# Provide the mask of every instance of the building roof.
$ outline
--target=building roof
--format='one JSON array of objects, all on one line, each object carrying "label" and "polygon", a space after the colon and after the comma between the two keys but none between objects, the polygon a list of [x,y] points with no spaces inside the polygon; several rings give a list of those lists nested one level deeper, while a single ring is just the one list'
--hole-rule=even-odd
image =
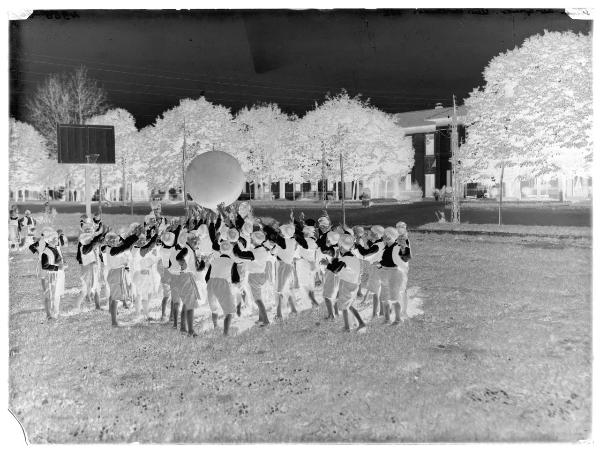
[{"label": "building roof", "polygon": [[[432,127],[435,129],[436,124],[439,125],[449,125],[453,111],[453,107],[442,107],[416,111],[412,111],[394,114],[394,121],[408,132],[412,129],[423,129],[423,127]],[[459,123],[461,123],[466,111],[465,106],[457,106],[457,114]]]}]

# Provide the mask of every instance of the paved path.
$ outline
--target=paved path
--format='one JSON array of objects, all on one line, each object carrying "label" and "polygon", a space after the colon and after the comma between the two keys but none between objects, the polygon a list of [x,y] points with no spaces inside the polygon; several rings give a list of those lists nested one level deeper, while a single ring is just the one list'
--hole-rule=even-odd
[{"label": "paved path", "polygon": [[[572,206],[568,204],[548,203],[544,204],[522,205],[509,204],[503,208],[503,223],[510,225],[573,226],[590,227],[592,218],[590,206]],[[428,201],[421,201],[416,203],[375,205],[369,208],[362,208],[356,205],[346,210],[346,222],[351,225],[364,224],[394,225],[399,219],[405,221],[411,228],[436,221],[435,212],[443,210],[443,203]],[[468,202],[461,212],[461,222],[466,223],[497,223],[498,212],[494,205],[487,203],[480,204]],[[289,220],[289,206],[261,206],[254,207],[255,215],[272,217],[280,221]],[[311,203],[297,202],[293,204],[296,213],[304,212],[307,217],[317,218],[323,209],[322,205]],[[84,213],[85,209],[81,204],[57,202],[55,206],[58,212]],[[163,214],[171,216],[183,215],[183,207],[179,204],[163,205]],[[131,208],[120,206],[103,207],[104,214],[129,214]],[[28,207],[34,214],[41,212],[44,207],[40,204],[19,205],[21,213]],[[341,221],[341,211],[336,204],[335,208],[329,208],[328,212],[335,223]],[[134,205],[134,214],[147,214],[149,210],[149,203]],[[447,207],[446,211],[448,219],[450,211]],[[97,210],[94,204],[93,211]]]}]

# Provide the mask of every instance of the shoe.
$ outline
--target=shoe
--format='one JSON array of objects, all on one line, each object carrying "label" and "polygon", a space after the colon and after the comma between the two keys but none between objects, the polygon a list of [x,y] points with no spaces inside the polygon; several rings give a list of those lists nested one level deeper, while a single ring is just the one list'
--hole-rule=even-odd
[{"label": "shoe", "polygon": [[366,325],[359,325],[357,329],[357,333],[362,333],[360,334],[366,333]]}]

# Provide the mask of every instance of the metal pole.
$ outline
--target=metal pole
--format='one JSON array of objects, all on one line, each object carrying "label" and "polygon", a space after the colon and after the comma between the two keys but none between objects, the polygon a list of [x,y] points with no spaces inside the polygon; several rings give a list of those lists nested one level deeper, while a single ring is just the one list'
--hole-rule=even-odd
[{"label": "metal pole", "polygon": [[325,146],[323,142],[321,142],[322,152],[322,199],[324,203],[324,207],[326,208],[327,204],[326,200],[327,198],[327,183],[325,178],[326,176],[325,171],[326,157],[325,150]]},{"label": "metal pole", "polygon": [[184,204],[185,214],[187,218],[188,215],[188,210],[187,197],[185,183],[185,170],[186,148],[186,137],[185,120],[184,116],[183,123],[183,136],[182,159],[182,177]]},{"label": "metal pole", "polygon": [[343,153],[341,149],[340,151],[340,160],[341,182],[341,193],[342,215],[342,222],[344,227],[346,226],[345,213],[345,186],[344,179],[343,158]]},{"label": "metal pole", "polygon": [[101,216],[102,214],[102,205],[103,195],[102,176],[102,172],[101,165],[97,165],[99,166],[99,202],[98,211]]},{"label": "metal pole", "polygon": [[91,197],[89,191],[89,178],[88,167],[87,163],[84,167],[85,175],[85,184],[84,189],[85,201],[86,215],[91,218]]},{"label": "metal pole", "polygon": [[132,182],[130,182],[130,210],[132,217],[133,215],[133,193]]},{"label": "metal pole", "polygon": [[451,137],[452,175],[452,223],[460,223],[460,206],[459,202],[460,200],[458,195],[459,183],[456,176],[457,172],[456,167],[457,163],[456,159],[458,151],[458,129],[455,97],[453,94],[453,107],[452,128]]}]

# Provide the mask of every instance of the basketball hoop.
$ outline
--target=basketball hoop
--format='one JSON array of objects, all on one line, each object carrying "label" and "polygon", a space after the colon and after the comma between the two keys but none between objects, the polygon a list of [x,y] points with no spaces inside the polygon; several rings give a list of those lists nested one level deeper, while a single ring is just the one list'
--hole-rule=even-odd
[{"label": "basketball hoop", "polygon": [[88,154],[90,155],[86,155],[86,160],[88,164],[95,164],[98,159],[100,155],[98,154]]}]

